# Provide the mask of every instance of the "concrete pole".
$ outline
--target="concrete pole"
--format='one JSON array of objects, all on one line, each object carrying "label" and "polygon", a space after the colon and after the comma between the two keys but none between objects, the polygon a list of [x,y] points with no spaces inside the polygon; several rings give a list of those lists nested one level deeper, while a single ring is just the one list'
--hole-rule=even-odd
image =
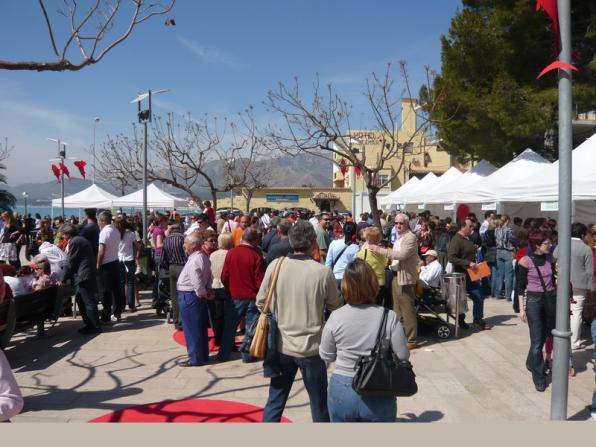
[{"label": "concrete pole", "polygon": [[[558,252],[558,262],[556,327],[552,332],[554,338],[552,392],[551,399],[551,412],[550,416],[552,420],[567,420],[568,386],[568,364],[570,353],[570,340],[569,297],[571,244],[572,180],[572,80],[571,70],[566,69],[558,69],[559,111],[559,171]],[[571,23],[570,0],[558,0],[558,13],[561,44],[560,61],[571,63]]]},{"label": "concrete pole", "polygon": [[148,133],[147,122],[145,119],[144,126],[144,137],[143,160],[143,169],[142,186],[143,190],[142,201],[142,215],[143,237],[143,242],[145,247],[147,247],[147,233],[148,229],[147,220],[147,167],[148,145]]},{"label": "concrete pole", "polygon": [[[61,207],[62,217],[65,221],[65,203],[64,205],[65,198],[64,175],[62,168],[60,169],[61,173]],[[66,156],[66,146],[62,144],[62,150],[61,147],[61,142],[62,141],[58,140],[59,153],[59,157],[61,161],[62,165],[64,163]]]}]

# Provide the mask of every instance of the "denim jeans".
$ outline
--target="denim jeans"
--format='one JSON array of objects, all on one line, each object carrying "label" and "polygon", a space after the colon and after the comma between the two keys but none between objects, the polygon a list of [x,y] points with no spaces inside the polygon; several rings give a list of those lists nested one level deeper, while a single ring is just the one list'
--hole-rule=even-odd
[{"label": "denim jeans", "polygon": [[491,296],[497,298],[500,291],[497,285],[498,274],[497,273],[497,265],[495,264],[489,264],[491,271],[490,282],[492,283],[490,284],[491,290]]},{"label": "denim jeans", "polygon": [[194,292],[177,291],[179,310],[189,358],[190,364],[201,364],[209,361],[208,336],[208,310],[207,299],[198,297]]},{"label": "denim jeans", "polygon": [[309,397],[312,419],[313,422],[330,422],[327,404],[327,375],[325,363],[318,355],[306,357],[292,357],[278,352],[278,363],[282,375],[271,379],[268,399],[263,412],[263,422],[279,422],[281,418],[297,372],[299,368]]},{"label": "denim jeans", "polygon": [[473,303],[473,308],[472,312],[473,316],[473,321],[477,322],[483,319],[483,313],[484,297],[482,293],[480,281],[471,281],[467,275],[466,278],[466,291]]},{"label": "denim jeans", "polygon": [[531,371],[534,384],[537,385],[544,384],[546,380],[544,372],[544,366],[543,347],[548,335],[547,324],[546,305],[545,307],[544,297],[540,296],[532,296],[530,293],[526,299],[526,311],[527,319],[530,335],[530,346],[526,362],[527,369]]},{"label": "denim jeans", "polygon": [[152,291],[152,304],[155,305],[159,300],[159,275],[161,260],[161,255],[158,255],[153,252],[153,257],[154,279]]},{"label": "denim jeans", "polygon": [[361,396],[354,391],[352,387],[352,377],[344,376],[336,374],[332,374],[329,385],[328,404],[331,422],[395,422],[397,413],[396,397],[388,396]]},{"label": "denim jeans", "polygon": [[120,261],[119,265],[120,267],[120,278],[121,286],[126,286],[126,294],[127,302],[129,309],[136,309],[135,298],[135,277],[136,263],[133,259],[132,261]]},{"label": "denim jeans", "polygon": [[505,292],[505,298],[511,301],[511,297],[513,288],[513,253],[514,252],[502,249],[497,249],[497,269],[496,290],[499,294],[504,284]]},{"label": "denim jeans", "polygon": [[[221,338],[221,343],[218,356],[218,360],[225,361],[229,359],[234,344],[236,331],[238,325],[242,317],[246,316],[246,328],[251,327],[253,321],[258,318],[259,312],[255,304],[256,298],[235,298],[226,301],[224,309],[224,326]],[[253,360],[251,355],[241,351],[242,360],[247,361]],[[243,343],[247,343],[246,335]]]}]

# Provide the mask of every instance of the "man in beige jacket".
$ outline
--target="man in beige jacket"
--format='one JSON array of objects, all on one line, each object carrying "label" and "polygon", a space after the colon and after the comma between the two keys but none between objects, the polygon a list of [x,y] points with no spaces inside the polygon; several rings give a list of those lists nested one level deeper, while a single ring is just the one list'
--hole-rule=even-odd
[{"label": "man in beige jacket", "polygon": [[408,216],[404,214],[398,214],[395,218],[396,233],[397,237],[392,250],[388,250],[377,246],[369,247],[372,251],[386,255],[392,262],[391,268],[394,275],[392,286],[393,308],[397,315],[401,317],[410,350],[417,348],[417,318],[415,306],[415,290],[417,279],[417,266],[419,261],[416,236],[410,229]]}]

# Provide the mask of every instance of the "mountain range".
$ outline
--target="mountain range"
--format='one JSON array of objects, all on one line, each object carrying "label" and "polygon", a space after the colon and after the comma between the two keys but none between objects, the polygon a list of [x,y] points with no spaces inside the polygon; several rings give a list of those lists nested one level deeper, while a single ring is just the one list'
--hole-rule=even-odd
[{"label": "mountain range", "polygon": [[[330,161],[309,155],[301,154],[295,157],[287,156],[279,157],[268,161],[275,167],[274,177],[270,180],[269,187],[312,186],[331,186],[332,165]],[[29,205],[48,206],[52,198],[60,197],[61,186],[56,180],[46,182],[40,183],[27,183],[14,186],[9,185],[4,188],[15,196],[20,206],[24,203],[22,192],[27,192]],[[92,184],[91,180],[73,177],[71,181],[65,180],[65,195],[67,196],[81,191]],[[95,182],[102,188],[109,192],[118,196],[123,195],[113,186],[100,180]],[[198,187],[194,189],[203,200],[210,198],[209,189],[205,187]],[[184,196],[184,192],[166,185],[162,187],[167,191],[178,196]],[[216,176],[219,169],[217,163],[213,162],[207,169],[209,173]],[[130,193],[134,189],[127,189],[126,194]],[[221,193],[222,197],[228,193]]]}]

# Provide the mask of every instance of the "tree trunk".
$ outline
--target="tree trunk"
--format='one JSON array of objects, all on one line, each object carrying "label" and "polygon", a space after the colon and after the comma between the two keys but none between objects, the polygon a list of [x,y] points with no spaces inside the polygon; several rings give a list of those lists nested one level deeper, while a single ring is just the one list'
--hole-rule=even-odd
[{"label": "tree trunk", "polygon": [[[212,207],[214,211],[217,210],[217,190],[212,188],[210,189],[211,195]],[[200,203],[202,206],[202,201],[197,202]]]},{"label": "tree trunk", "polygon": [[369,199],[369,204],[371,209],[371,213],[375,226],[382,230],[380,219],[380,216],[378,210],[378,206],[377,197],[378,189],[368,187]]},{"label": "tree trunk", "polygon": [[253,194],[254,196],[254,191],[249,191],[247,192],[243,192],[243,195],[245,199],[246,203],[246,212],[249,213],[250,211],[250,205],[252,198]]}]

